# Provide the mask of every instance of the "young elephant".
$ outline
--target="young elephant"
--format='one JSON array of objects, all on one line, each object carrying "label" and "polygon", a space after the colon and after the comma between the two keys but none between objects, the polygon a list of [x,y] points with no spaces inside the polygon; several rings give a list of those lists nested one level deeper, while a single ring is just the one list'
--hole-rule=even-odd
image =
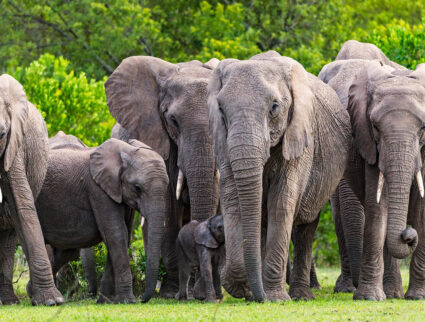
[{"label": "young elephant", "polygon": [[133,209],[143,213],[149,223],[147,255],[146,289],[142,301],[148,301],[153,294],[156,285],[159,263],[160,249],[166,225],[165,220],[167,201],[168,178],[163,159],[148,146],[136,140],[130,140],[129,144],[115,139],[109,139],[97,148],[76,148],[67,144],[60,148],[50,150],[48,168],[45,181],[36,203],[40,222],[46,243],[51,245],[55,250],[53,266],[56,271],[61,266],[58,262],[66,263],[79,249],[93,246],[103,240],[108,250],[108,256],[101,286],[101,301],[111,299],[115,302],[136,302],[132,290],[132,280],[128,254],[129,230],[131,226]]},{"label": "young elephant", "polygon": [[182,300],[187,299],[187,286],[190,274],[193,268],[199,268],[201,276],[197,284],[200,283],[199,288],[205,290],[205,294],[198,295],[195,288],[195,297],[210,302],[214,302],[217,298],[222,299],[222,294],[219,269],[224,258],[224,253],[225,249],[224,244],[224,227],[222,215],[216,215],[201,223],[194,220],[183,227],[180,231],[177,240],[177,251],[179,266],[179,291],[175,298]]}]

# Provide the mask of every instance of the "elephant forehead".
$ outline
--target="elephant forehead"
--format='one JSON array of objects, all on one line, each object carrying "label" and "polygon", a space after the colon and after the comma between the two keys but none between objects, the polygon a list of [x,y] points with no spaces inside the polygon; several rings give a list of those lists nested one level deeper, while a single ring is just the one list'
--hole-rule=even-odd
[{"label": "elephant forehead", "polygon": [[394,96],[410,98],[414,98],[423,102],[425,98],[425,87],[421,83],[414,79],[407,77],[392,77],[375,83],[370,87],[373,93],[374,99],[382,100],[384,98],[388,96]]}]

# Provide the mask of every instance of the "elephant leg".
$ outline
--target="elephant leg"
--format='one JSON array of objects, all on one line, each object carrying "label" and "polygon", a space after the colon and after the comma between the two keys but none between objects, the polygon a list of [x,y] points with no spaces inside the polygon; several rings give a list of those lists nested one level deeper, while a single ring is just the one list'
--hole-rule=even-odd
[{"label": "elephant leg", "polygon": [[216,292],[214,288],[213,277],[213,271],[211,259],[211,253],[209,249],[202,247],[203,248],[197,251],[198,255],[200,267],[200,275],[205,287],[205,302],[216,302]]},{"label": "elephant leg", "polygon": [[[176,250],[176,242],[180,226],[179,225],[179,217],[176,210],[174,210],[174,213],[169,219],[167,231],[165,236],[163,242],[161,249],[162,261],[164,265],[166,273],[162,281],[160,291],[160,296],[166,298],[174,298],[179,288],[178,261]],[[171,198],[176,198],[173,194]]]},{"label": "elephant leg", "polygon": [[85,248],[80,250],[80,253],[82,264],[84,271],[86,277],[88,281],[89,293],[93,296],[95,296],[97,292],[97,278],[95,260],[94,247],[89,247],[91,248]]},{"label": "elephant leg", "polygon": [[48,257],[40,224],[38,218],[34,202],[32,190],[27,180],[24,161],[23,151],[19,151],[15,159],[13,166],[8,173],[1,173],[1,188],[6,198],[5,208],[7,213],[9,213],[24,252],[28,261],[32,289],[31,300],[33,305],[45,305],[50,306],[64,304],[64,298],[55,286],[50,262]]},{"label": "elephant leg", "polygon": [[[79,258],[79,249],[71,249],[61,250],[50,246],[51,248],[51,256],[49,256],[51,261],[52,271],[55,282],[57,287],[62,290],[70,285],[69,278],[68,274],[62,274],[61,268],[65,266],[66,264]],[[33,288],[30,281],[27,286],[27,291],[32,292],[31,288]],[[59,277],[57,275],[59,271]]]},{"label": "elephant leg", "polygon": [[343,227],[343,240],[345,244],[345,250],[343,263],[349,264],[349,269],[345,269],[351,273],[351,284],[347,283],[346,286],[348,287],[347,292],[352,287],[351,292],[354,291],[356,286],[358,285],[363,248],[364,216],[364,209],[360,201],[346,181],[344,177],[339,184],[340,219]]},{"label": "elephant leg", "polygon": [[321,286],[318,280],[315,268],[314,259],[312,258],[310,270],[310,288],[317,289],[321,289]]},{"label": "elephant leg", "polygon": [[314,234],[319,221],[319,215],[317,218],[311,223],[298,225],[294,227],[294,234],[293,238],[294,244],[294,251],[293,270],[291,275],[290,292],[289,291],[291,298],[298,300],[303,299],[307,300],[314,299],[314,295],[310,288],[310,271],[312,260],[312,247],[314,239]]},{"label": "elephant leg", "polygon": [[188,298],[188,283],[191,276],[192,268],[190,264],[186,259],[184,255],[184,252],[179,242],[177,240],[177,249],[179,268],[179,290],[175,297],[178,300],[187,300]]},{"label": "elephant leg", "polygon": [[108,253],[103,275],[101,280],[100,287],[100,293],[99,297],[97,301],[98,304],[109,303],[113,303],[114,296],[115,292],[115,285],[112,265],[110,256]]},{"label": "elephant leg", "polygon": [[403,295],[403,290],[402,281],[399,264],[399,260],[391,256],[385,242],[384,247],[384,256],[383,254],[384,261],[384,265],[383,286],[386,298],[402,298],[404,294]]},{"label": "elephant leg", "polygon": [[12,279],[13,279],[14,258],[15,250],[17,242],[17,237],[16,233],[14,229],[0,231],[0,303],[7,304],[15,304],[20,303],[14,292]]},{"label": "elephant leg", "polygon": [[216,257],[213,262],[212,273],[213,281],[216,297],[217,299],[221,300],[223,297],[221,286],[220,275],[220,270],[219,259],[218,261]]},{"label": "elephant leg", "polygon": [[411,217],[410,221],[412,226],[418,232],[418,245],[413,253],[410,265],[410,274],[408,290],[405,295],[405,299],[416,300],[425,299],[425,231],[424,227],[425,215],[424,209],[425,205],[425,201],[420,197],[417,191],[416,192],[411,203],[413,209],[409,211]]},{"label": "elephant leg", "polygon": [[104,194],[94,193],[90,196],[90,203],[93,210],[98,228],[104,242],[105,242],[112,267],[114,279],[115,292],[114,303],[135,303],[136,299],[133,293],[132,274],[130,268],[130,259],[128,253],[129,238],[127,226],[125,220],[125,216],[127,208],[119,204],[112,202],[108,195]]},{"label": "elephant leg", "polygon": [[276,194],[272,192],[269,195],[267,216],[268,218],[266,253],[263,262],[263,284],[267,300],[272,301],[282,301],[291,300],[286,290],[286,284],[284,280],[286,276],[287,261],[289,260],[289,245],[292,233],[293,215],[293,209],[283,209],[276,204],[284,204],[281,196],[277,197],[277,201],[273,199]]},{"label": "elephant leg", "polygon": [[379,205],[376,200],[376,192],[378,184],[379,168],[366,165],[365,174],[366,179],[365,206],[364,245],[368,246],[363,248],[362,256],[359,283],[353,297],[355,299],[378,300],[385,300],[386,298],[383,288],[383,251],[385,239],[387,223],[386,200],[384,193]]}]

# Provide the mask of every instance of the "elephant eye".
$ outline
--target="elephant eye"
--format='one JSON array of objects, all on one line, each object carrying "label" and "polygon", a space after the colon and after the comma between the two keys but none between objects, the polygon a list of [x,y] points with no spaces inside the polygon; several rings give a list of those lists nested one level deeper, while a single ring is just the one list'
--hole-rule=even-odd
[{"label": "elephant eye", "polygon": [[271,106],[270,108],[270,112],[269,112],[271,117],[277,116],[276,115],[280,106],[278,102],[277,101],[273,101]]},{"label": "elephant eye", "polygon": [[171,121],[178,131],[179,131],[179,125],[174,115],[171,115],[170,118]]},{"label": "elephant eye", "polygon": [[425,130],[425,126],[424,124],[421,128],[421,130]]},{"label": "elephant eye", "polygon": [[142,187],[138,184],[134,184],[134,187],[137,193],[141,193],[142,191]]}]

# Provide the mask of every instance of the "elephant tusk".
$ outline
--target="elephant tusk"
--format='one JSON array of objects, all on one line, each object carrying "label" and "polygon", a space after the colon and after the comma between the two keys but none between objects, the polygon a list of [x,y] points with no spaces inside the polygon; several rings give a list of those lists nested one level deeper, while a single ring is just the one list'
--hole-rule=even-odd
[{"label": "elephant tusk", "polygon": [[381,199],[382,191],[384,183],[384,177],[382,172],[380,171],[379,175],[377,191],[377,202],[379,205]]},{"label": "elephant tusk", "polygon": [[220,172],[217,168],[215,175],[216,182],[219,186],[220,178]]},{"label": "elephant tusk", "polygon": [[141,218],[141,226],[142,228],[145,222],[145,219],[142,215]]},{"label": "elephant tusk", "polygon": [[179,169],[178,177],[177,182],[176,195],[176,199],[179,200],[181,194],[182,188],[184,177],[182,171]]},{"label": "elephant tusk", "polygon": [[420,170],[419,170],[416,175],[417,184],[419,189],[420,194],[423,199],[424,196],[424,188],[422,175]]},{"label": "elephant tusk", "polygon": [[1,187],[0,189],[0,202],[1,204],[3,200],[1,199],[3,199],[2,194]]}]

